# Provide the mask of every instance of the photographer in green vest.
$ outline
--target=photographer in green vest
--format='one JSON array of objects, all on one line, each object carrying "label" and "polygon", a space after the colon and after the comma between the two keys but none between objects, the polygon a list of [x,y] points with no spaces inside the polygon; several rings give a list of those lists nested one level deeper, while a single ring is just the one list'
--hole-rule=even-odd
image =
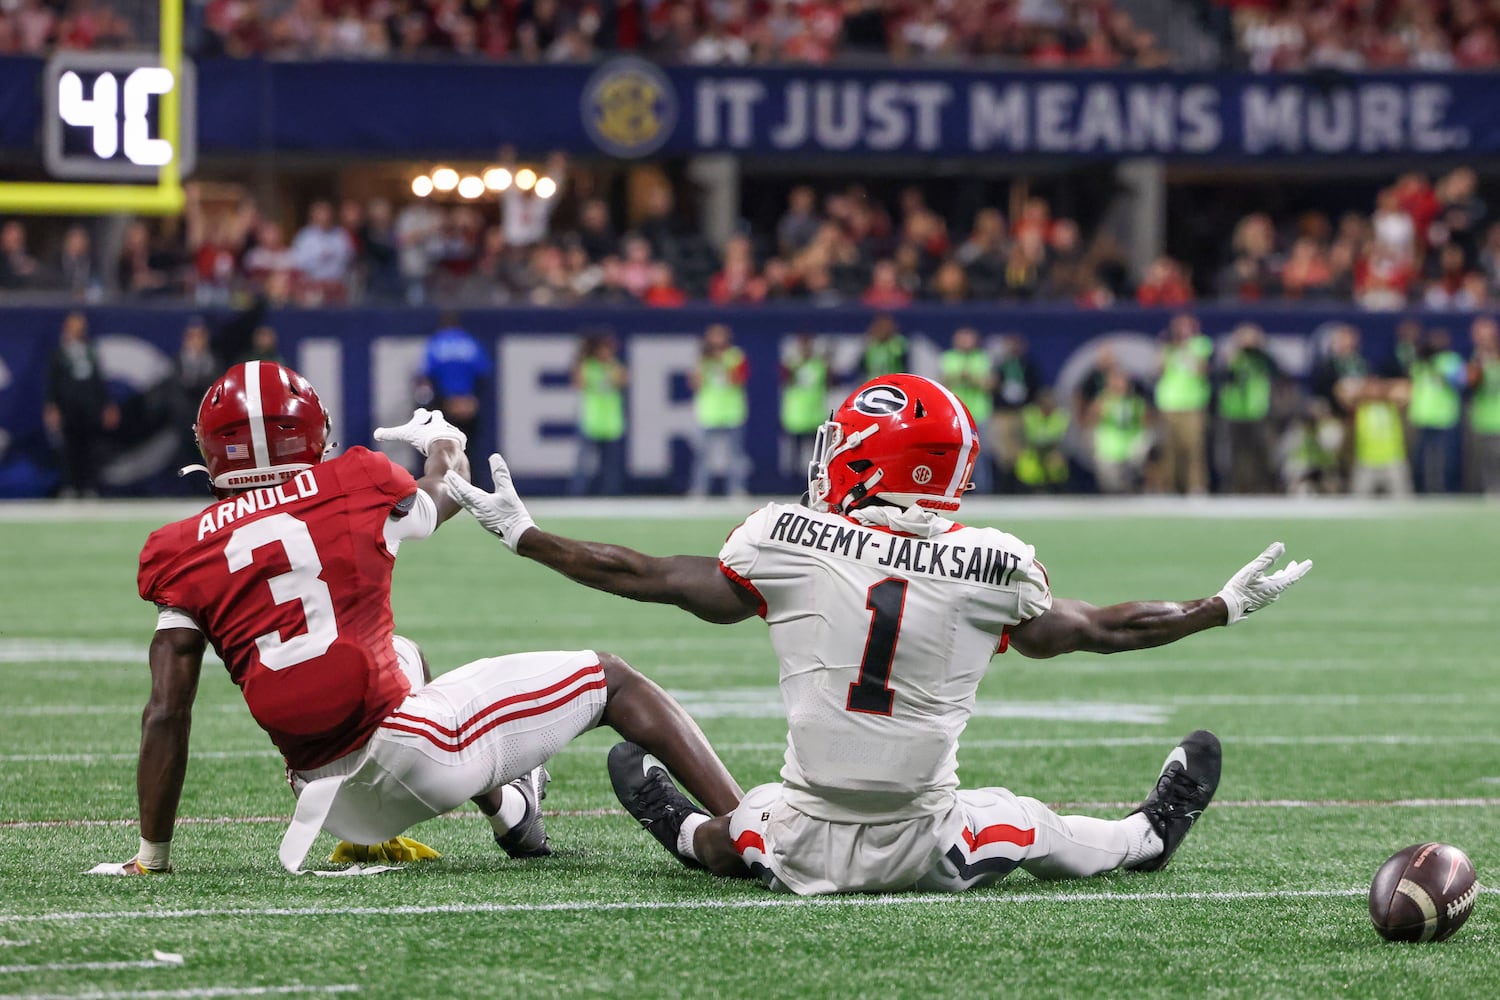
[{"label": "photographer in green vest", "polygon": [[1064,444],[1070,424],[1069,412],[1057,406],[1054,391],[1049,387],[1039,390],[1035,401],[1022,409],[1023,443],[1016,462],[1015,473],[1017,480],[1031,491],[1039,493],[1062,492],[1066,490],[1070,472]]},{"label": "photographer in green vest", "polygon": [[1256,324],[1244,323],[1235,328],[1231,336],[1226,360],[1220,374],[1218,397],[1218,413],[1228,445],[1230,466],[1227,478],[1229,490],[1237,494],[1258,494],[1271,492],[1275,481],[1272,459],[1272,438],[1270,420],[1273,391],[1278,374],[1277,366],[1265,349],[1265,334]]},{"label": "photographer in green vest", "polygon": [[780,420],[783,435],[782,466],[784,472],[805,477],[811,459],[817,431],[828,418],[830,410],[828,403],[830,368],[828,357],[811,333],[799,334],[784,346],[780,368],[781,389]]},{"label": "photographer in green vest", "polygon": [[723,478],[728,496],[746,496],[749,466],[744,446],[744,430],[748,415],[747,385],[749,374],[748,362],[742,351],[733,344],[732,332],[726,324],[717,323],[709,326],[704,333],[697,365],[689,374],[689,382],[694,394],[694,409],[700,432],[689,494],[698,497],[707,495],[712,479],[717,476]]},{"label": "photographer in green vest", "polygon": [[[986,427],[991,414],[991,395],[995,381],[992,359],[982,348],[978,331],[970,326],[955,330],[950,349],[942,354],[940,361],[940,380],[968,409],[978,428]],[[990,493],[993,487],[990,462],[982,453],[974,467],[972,478],[975,493]]]},{"label": "photographer in green vest", "polygon": [[[1039,368],[1030,356],[1028,343],[1021,335],[1012,333],[1002,337],[995,372],[995,384],[991,400],[992,417],[986,430],[988,437],[986,444],[998,476],[999,488],[1004,490],[1016,484],[1015,467],[1023,442],[1023,410],[1034,402],[1043,382]],[[1082,413],[1083,407],[1075,407],[1075,412]]]},{"label": "photographer in green vest", "polygon": [[1407,415],[1415,434],[1413,474],[1418,491],[1425,494],[1458,491],[1462,444],[1462,390],[1467,387],[1468,373],[1461,357],[1451,349],[1449,333],[1442,329],[1432,329],[1422,340],[1410,370],[1411,391]]},{"label": "photographer in green vest", "polygon": [[1469,423],[1472,434],[1479,486],[1486,496],[1500,496],[1500,327],[1492,317],[1482,317],[1475,320],[1471,328],[1473,351],[1468,367],[1468,382],[1471,395]]},{"label": "photographer in green vest", "polygon": [[1145,466],[1150,447],[1150,439],[1147,429],[1148,406],[1144,397],[1121,367],[1112,366],[1102,372],[1100,390],[1089,405],[1086,419],[1093,432],[1094,473],[1100,493],[1116,494],[1139,492],[1143,483]]},{"label": "photographer in green vest", "polygon": [[578,436],[579,442],[577,466],[569,487],[569,495],[578,496],[589,494],[615,496],[624,492],[624,439],[626,423],[623,391],[628,383],[628,374],[618,358],[616,337],[606,331],[584,335],[572,372],[572,384],[579,394]]},{"label": "photographer in green vest", "polygon": [[886,313],[874,317],[866,332],[859,370],[851,381],[861,383],[882,375],[909,371],[909,342],[901,333],[894,318]]},{"label": "photographer in green vest", "polygon": [[1201,496],[1207,492],[1207,415],[1211,394],[1209,363],[1213,353],[1212,341],[1202,334],[1197,319],[1191,314],[1181,313],[1173,317],[1163,337],[1155,395],[1155,404],[1162,417],[1163,435],[1161,456],[1165,490]]},{"label": "photographer in green vest", "polygon": [[1350,477],[1350,491],[1354,496],[1367,497],[1379,494],[1397,498],[1409,496],[1411,492],[1411,469],[1407,462],[1405,429],[1401,411],[1409,404],[1411,385],[1405,380],[1363,376],[1340,380],[1336,389],[1342,403],[1353,415],[1353,464]]}]

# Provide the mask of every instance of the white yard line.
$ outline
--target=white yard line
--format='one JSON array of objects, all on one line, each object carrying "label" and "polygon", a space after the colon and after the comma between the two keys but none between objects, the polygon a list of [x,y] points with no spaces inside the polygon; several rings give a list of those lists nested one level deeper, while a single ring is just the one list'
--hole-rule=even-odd
[{"label": "white yard line", "polygon": [[1085,903],[1281,901],[1285,900],[1366,897],[1367,886],[1343,888],[1233,891],[1024,893],[1006,894],[910,894],[875,896],[832,896],[803,898],[772,896],[726,900],[703,899],[670,901],[570,901],[544,904],[479,902],[421,905],[345,907],[236,907],[171,910],[114,910],[28,914],[0,914],[0,924],[31,923],[78,923],[120,920],[166,920],[262,917],[400,916],[569,912],[739,910],[757,910],[808,907],[854,908],[942,905],[949,906],[1049,905]]},{"label": "white yard line", "polygon": [[62,963],[24,964],[0,966],[0,974],[20,974],[40,972],[79,971],[105,971],[175,967],[181,967],[181,962],[169,962],[151,959],[139,960],[97,961]]},{"label": "white yard line", "polygon": [[338,994],[359,992],[362,987],[356,984],[311,985],[291,984],[293,985],[188,988],[164,990],[94,991],[79,993],[33,993],[0,995],[0,1000],[167,1000],[245,996],[258,996],[300,994]]},{"label": "white yard line", "polygon": [[[1215,800],[1212,809],[1371,809],[1394,808],[1500,808],[1500,797],[1456,797],[1448,798],[1359,799],[1269,799]],[[0,834],[7,830],[40,829],[134,827],[139,823],[134,817],[113,819],[0,820]],[[285,815],[179,817],[175,822],[180,826],[220,826],[282,824],[289,823],[292,817]],[[1139,801],[1081,800],[1048,803],[1053,809],[1102,811],[1135,808]],[[543,815],[549,818],[595,818],[627,815],[621,808],[596,808],[592,809],[544,810]],[[476,821],[479,815],[475,812],[464,810],[439,815],[436,820]]]}]

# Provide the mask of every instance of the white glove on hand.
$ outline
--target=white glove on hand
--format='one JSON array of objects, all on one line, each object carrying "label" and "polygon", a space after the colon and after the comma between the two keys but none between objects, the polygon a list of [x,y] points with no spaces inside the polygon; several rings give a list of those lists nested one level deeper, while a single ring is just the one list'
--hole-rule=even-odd
[{"label": "white glove on hand", "polygon": [[1253,612],[1273,602],[1288,588],[1303,577],[1313,567],[1311,560],[1291,562],[1284,568],[1267,576],[1266,571],[1284,554],[1285,548],[1281,542],[1275,542],[1232,577],[1216,596],[1224,601],[1228,610],[1227,624],[1234,624]]},{"label": "white glove on hand", "polygon": [[448,422],[440,410],[430,410],[420,407],[415,409],[411,418],[407,423],[394,427],[380,427],[375,429],[373,437],[377,441],[398,441],[410,444],[426,457],[433,442],[441,440],[456,441],[462,449],[467,445],[466,435]]},{"label": "white glove on hand", "polygon": [[501,538],[514,553],[523,534],[536,525],[516,491],[507,465],[500,454],[492,454],[489,460],[495,492],[488,493],[468,482],[451,470],[444,475],[444,483],[450,494],[487,530]]}]

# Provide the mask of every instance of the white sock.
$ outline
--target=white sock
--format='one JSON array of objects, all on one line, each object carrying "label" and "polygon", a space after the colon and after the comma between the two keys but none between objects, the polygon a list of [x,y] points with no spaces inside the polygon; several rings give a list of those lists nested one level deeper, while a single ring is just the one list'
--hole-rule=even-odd
[{"label": "white sock", "polygon": [[708,816],[695,813],[686,817],[679,831],[677,848],[678,853],[693,860],[700,860],[695,853],[694,844],[694,836],[697,829],[709,820]]},{"label": "white sock", "polygon": [[1164,850],[1165,844],[1149,822],[1143,813],[1135,813],[1120,822],[1127,832],[1128,844],[1126,856],[1122,864],[1126,866],[1137,864],[1160,856]]},{"label": "white sock", "polygon": [[524,819],[526,811],[526,801],[520,790],[511,785],[506,785],[501,788],[501,805],[497,813],[487,817],[497,836],[503,836]]}]

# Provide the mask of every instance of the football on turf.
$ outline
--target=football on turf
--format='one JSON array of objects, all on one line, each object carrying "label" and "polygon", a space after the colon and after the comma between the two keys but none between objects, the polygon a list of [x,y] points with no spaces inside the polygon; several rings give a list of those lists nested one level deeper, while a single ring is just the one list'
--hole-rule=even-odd
[{"label": "football on turf", "polygon": [[1464,923],[1472,912],[1478,892],[1474,867],[1464,852],[1450,845],[1438,843],[1424,843],[1407,847],[1387,860],[1376,874],[1369,895],[1370,916],[1378,933],[1388,941],[1418,942],[1441,941],[1453,935]]}]

